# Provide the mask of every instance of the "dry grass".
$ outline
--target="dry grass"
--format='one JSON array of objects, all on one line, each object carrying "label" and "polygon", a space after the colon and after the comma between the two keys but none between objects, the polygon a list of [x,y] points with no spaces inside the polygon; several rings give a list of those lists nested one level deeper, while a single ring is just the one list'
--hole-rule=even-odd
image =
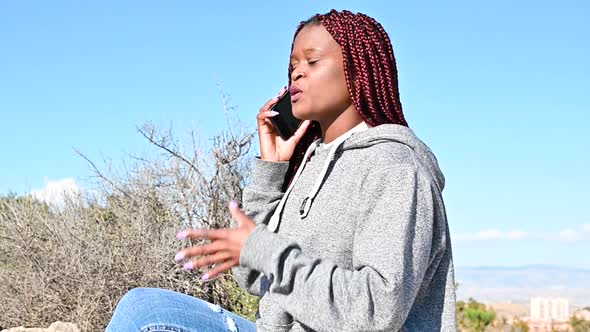
[{"label": "dry grass", "polygon": [[183,153],[169,132],[162,134],[149,125],[138,130],[156,148],[159,154],[151,158],[137,158],[130,169],[114,172],[108,164],[100,167],[87,159],[93,167],[97,188],[92,195],[86,194],[68,198],[64,205],[59,207],[50,206],[28,197],[3,196],[0,201],[0,329],[15,326],[46,326],[58,320],[76,323],[83,331],[99,331],[104,329],[119,298],[128,290],[135,287],[158,287],[175,290],[213,302],[252,319],[258,301],[242,293],[229,275],[201,285],[198,280],[199,272],[187,273],[173,259],[175,252],[190,243],[175,240],[175,233],[186,227],[228,227],[231,221],[226,207],[229,200],[239,199],[248,174],[249,150],[253,133],[228,129],[213,139],[213,145],[203,154],[193,138],[189,154]]}]

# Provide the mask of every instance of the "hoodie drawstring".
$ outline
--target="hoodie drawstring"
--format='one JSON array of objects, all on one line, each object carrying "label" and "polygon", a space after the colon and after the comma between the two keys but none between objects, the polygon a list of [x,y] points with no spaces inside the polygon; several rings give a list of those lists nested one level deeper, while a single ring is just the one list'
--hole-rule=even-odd
[{"label": "hoodie drawstring", "polygon": [[[326,145],[331,147],[330,148],[328,155],[320,173],[316,179],[315,183],[311,190],[302,202],[300,209],[300,217],[305,218],[309,213],[312,203],[320,189],[338,147],[354,133],[368,129],[367,125],[364,121],[359,124],[330,143]],[[285,193],[271,218],[268,225],[268,229],[274,232],[277,230],[285,203],[291,191],[302,172],[310,156],[322,142],[322,140],[318,139],[309,146],[305,154],[301,165],[295,175],[289,187]]]},{"label": "hoodie drawstring", "polygon": [[272,232],[276,231],[278,227],[280,217],[282,213],[286,200],[293,188],[295,183],[299,177],[303,170],[310,156],[321,142],[321,139],[318,139],[311,144],[308,148],[304,156],[302,163],[296,173],[291,183],[274,212],[270,220],[268,225],[268,229]]}]

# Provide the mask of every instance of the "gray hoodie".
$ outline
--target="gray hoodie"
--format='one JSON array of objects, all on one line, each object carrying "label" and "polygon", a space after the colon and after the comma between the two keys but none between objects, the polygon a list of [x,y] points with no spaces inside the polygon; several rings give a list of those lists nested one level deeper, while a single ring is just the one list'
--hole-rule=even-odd
[{"label": "gray hoodie", "polygon": [[[328,147],[318,144],[287,196],[281,189],[289,163],[254,160],[251,183],[244,189],[243,201],[244,211],[259,224],[246,240],[241,252],[240,265],[232,270],[240,286],[261,297],[256,322],[258,331],[456,331],[454,277],[450,237],[442,195],[444,180],[435,157],[427,146],[417,138],[409,128],[397,125],[382,125],[355,133],[338,146],[331,159]],[[284,195],[286,201],[276,210]]]}]

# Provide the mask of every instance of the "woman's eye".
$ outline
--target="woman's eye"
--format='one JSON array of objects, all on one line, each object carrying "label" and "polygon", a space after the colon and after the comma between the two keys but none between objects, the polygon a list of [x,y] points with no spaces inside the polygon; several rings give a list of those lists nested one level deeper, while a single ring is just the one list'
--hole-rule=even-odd
[{"label": "woman's eye", "polygon": [[308,60],[307,63],[311,65],[312,65],[318,62],[318,60],[316,59],[311,59],[313,60]]}]

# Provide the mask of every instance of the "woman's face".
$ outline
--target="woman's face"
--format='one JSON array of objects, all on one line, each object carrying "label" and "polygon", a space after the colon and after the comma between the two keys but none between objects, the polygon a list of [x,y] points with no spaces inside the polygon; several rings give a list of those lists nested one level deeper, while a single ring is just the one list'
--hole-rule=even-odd
[{"label": "woman's face", "polygon": [[350,107],[352,102],[348,92],[344,73],[342,52],[340,47],[323,25],[307,25],[297,35],[294,42],[290,60],[293,69],[290,79],[291,98],[294,115],[299,119],[308,120],[315,120],[321,123],[332,121],[337,118],[340,114]]}]

